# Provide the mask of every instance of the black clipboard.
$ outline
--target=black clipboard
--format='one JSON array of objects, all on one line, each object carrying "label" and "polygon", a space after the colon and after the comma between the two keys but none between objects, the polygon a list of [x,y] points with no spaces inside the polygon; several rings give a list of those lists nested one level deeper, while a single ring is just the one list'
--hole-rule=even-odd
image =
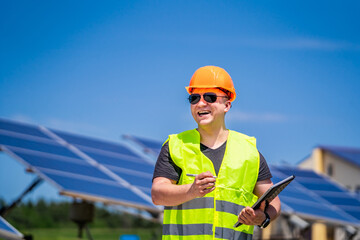
[{"label": "black clipboard", "polygon": [[[252,207],[254,209],[258,209],[263,201],[267,201],[269,203],[288,185],[295,177],[293,174],[285,179],[275,184],[268,189],[257,201]],[[240,226],[243,224],[238,221],[237,221],[233,227],[235,228]]]}]

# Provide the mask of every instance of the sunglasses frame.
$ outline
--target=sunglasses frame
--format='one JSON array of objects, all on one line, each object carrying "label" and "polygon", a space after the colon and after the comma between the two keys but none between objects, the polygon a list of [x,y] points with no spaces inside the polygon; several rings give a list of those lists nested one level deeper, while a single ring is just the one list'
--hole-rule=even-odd
[{"label": "sunglasses frame", "polygon": [[[226,98],[230,98],[227,96],[219,96],[215,93],[211,92],[207,92],[203,94],[190,94],[188,98],[190,104],[194,105],[198,103],[201,99],[201,97],[208,103],[214,103],[218,100],[216,99],[220,97]],[[196,97],[196,99],[193,99],[193,97]]]}]

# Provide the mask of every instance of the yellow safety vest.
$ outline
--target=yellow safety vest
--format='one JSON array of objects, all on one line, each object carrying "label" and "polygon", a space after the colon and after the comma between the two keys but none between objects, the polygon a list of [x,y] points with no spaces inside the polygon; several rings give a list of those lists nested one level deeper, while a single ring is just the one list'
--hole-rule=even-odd
[{"label": "yellow safety vest", "polygon": [[[219,239],[252,239],[253,230],[253,226],[243,225],[237,228],[232,228],[238,219],[238,215],[244,207],[253,205],[257,201],[257,196],[253,194],[254,187],[257,181],[259,169],[259,154],[256,148],[256,139],[234,131],[229,131],[225,153],[216,181],[216,187],[214,191],[200,198],[196,198],[177,206],[165,206],[163,224],[163,240],[176,239],[186,240]],[[200,174],[201,172],[210,171],[215,177],[215,171],[212,161],[203,154],[200,149],[200,134],[196,129],[169,136],[169,147],[170,155],[175,164],[183,170],[178,183],[180,185],[193,183],[194,178],[186,176],[186,174]]]}]

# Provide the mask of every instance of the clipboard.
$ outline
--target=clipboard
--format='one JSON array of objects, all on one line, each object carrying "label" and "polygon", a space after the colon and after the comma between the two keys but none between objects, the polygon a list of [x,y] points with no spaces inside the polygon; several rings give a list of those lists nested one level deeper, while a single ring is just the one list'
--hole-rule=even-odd
[{"label": "clipboard", "polygon": [[[288,185],[295,177],[293,174],[285,179],[275,184],[268,189],[257,201],[252,207],[254,209],[258,209],[263,201],[267,201],[269,203]],[[240,226],[243,224],[238,221],[237,221],[233,227],[235,228]]]}]

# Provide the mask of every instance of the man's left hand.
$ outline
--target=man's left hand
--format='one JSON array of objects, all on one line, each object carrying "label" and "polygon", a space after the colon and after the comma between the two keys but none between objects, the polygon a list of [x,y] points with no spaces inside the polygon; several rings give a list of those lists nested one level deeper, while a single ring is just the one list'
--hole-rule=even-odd
[{"label": "man's left hand", "polygon": [[246,225],[260,225],[263,223],[266,218],[266,216],[262,209],[257,209],[255,210],[250,207],[247,206],[241,211],[238,217],[239,222]]}]

